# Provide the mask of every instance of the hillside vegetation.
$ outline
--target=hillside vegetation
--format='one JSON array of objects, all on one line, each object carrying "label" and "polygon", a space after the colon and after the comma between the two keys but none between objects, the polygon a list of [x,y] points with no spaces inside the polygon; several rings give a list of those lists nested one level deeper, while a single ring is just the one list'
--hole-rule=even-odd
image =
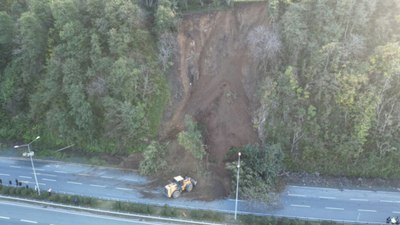
[{"label": "hillside vegetation", "polygon": [[[250,198],[261,198],[254,190],[270,191],[285,164],[286,170],[315,172],[332,175],[399,178],[400,140],[400,0],[303,0],[272,0],[249,3],[245,1],[179,0],[3,0],[0,5],[0,141],[28,141],[40,134],[42,147],[54,149],[73,144],[82,152],[124,154],[144,151],[143,174],[153,174],[165,170],[169,158],[176,160],[174,153],[167,145],[168,141],[177,141],[188,154],[194,154],[191,160],[215,164],[221,168],[235,171],[236,152],[243,151],[243,171],[252,176],[244,176],[241,188],[244,194],[251,190]],[[190,121],[183,119],[188,115],[192,116]]]},{"label": "hillside vegetation", "polygon": [[288,157],[286,159],[290,169],[316,171],[337,175],[399,177],[399,168],[397,162],[400,156],[400,100],[400,91],[398,87],[400,80],[400,18],[400,1],[390,0],[377,1],[373,0],[350,1],[344,0],[335,1],[324,0],[287,3],[280,1],[271,13],[272,27],[270,32],[277,32],[282,46],[272,61],[269,49],[275,42],[260,38],[256,44],[260,44],[264,41],[263,55],[265,60],[260,60],[260,68],[265,75],[261,89],[261,108],[258,119],[265,141],[283,145]]},{"label": "hillside vegetation", "polygon": [[153,23],[155,12],[148,10],[139,1],[67,0],[58,0],[54,1],[40,0],[22,1],[2,1],[0,7],[1,33],[0,42],[1,54],[0,71],[1,75],[0,84],[0,119],[1,123],[0,134],[1,139],[28,139],[39,134],[42,136],[41,143],[45,143],[49,146],[74,144],[85,151],[116,153],[125,153],[137,150],[150,138],[156,137],[161,117],[168,95],[168,90],[163,72],[158,62],[157,33],[163,31],[161,27],[156,29]]}]

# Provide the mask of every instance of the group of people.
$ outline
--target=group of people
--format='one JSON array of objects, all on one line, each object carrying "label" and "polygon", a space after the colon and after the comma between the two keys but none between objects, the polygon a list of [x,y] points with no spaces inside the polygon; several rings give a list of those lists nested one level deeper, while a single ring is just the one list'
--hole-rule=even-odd
[{"label": "group of people", "polygon": [[391,224],[400,224],[399,218],[397,217],[387,217],[386,222],[386,223]]},{"label": "group of people", "polygon": [[[18,179],[15,180],[15,184],[18,188],[18,186],[22,186],[22,182],[18,181]],[[4,184],[3,183],[2,179],[0,179],[0,185]],[[9,185],[12,185],[12,181],[10,179],[9,181]]]},{"label": "group of people", "polygon": [[[18,181],[18,179],[15,179],[15,183],[16,187],[21,186],[22,186],[22,182]],[[51,196],[52,192],[52,189],[50,188],[49,187],[48,191],[47,191],[49,196]],[[10,187],[12,185],[12,181],[10,180],[9,179],[9,183]],[[4,184],[3,183],[2,179],[0,179],[0,185]],[[37,189],[36,184],[35,186],[35,192]],[[29,186],[27,185],[24,187],[29,188]]]}]

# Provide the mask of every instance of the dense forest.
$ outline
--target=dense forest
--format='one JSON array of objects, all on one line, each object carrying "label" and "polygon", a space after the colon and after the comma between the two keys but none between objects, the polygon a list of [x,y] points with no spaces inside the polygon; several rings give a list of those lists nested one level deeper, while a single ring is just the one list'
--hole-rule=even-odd
[{"label": "dense forest", "polygon": [[[317,1],[308,0],[289,3],[285,1],[273,1],[277,7],[271,7],[271,17],[272,25],[277,31],[281,46],[274,59],[265,53],[266,60],[260,61],[260,67],[264,68],[265,78],[261,90],[261,110],[260,115],[265,135],[266,141],[283,145],[287,155],[287,165],[293,169],[315,171],[337,175],[376,176],[399,176],[398,160],[400,156],[400,100],[400,82],[400,2],[393,0],[360,0],[356,1],[342,0],[323,0]],[[266,45],[276,43],[269,41]]]},{"label": "dense forest", "polygon": [[[41,134],[41,144],[50,148],[74,144],[83,151],[126,154],[144,149],[151,143],[155,143],[164,111],[170,97],[166,74],[173,63],[174,46],[170,40],[178,30],[182,14],[202,10],[225,10],[235,6],[235,1],[121,0],[2,0],[0,6],[0,138],[4,141],[29,140]],[[400,143],[400,42],[400,2],[396,0],[265,0],[268,10],[267,26],[259,27],[248,34],[249,47],[258,61],[258,70],[262,79],[258,88],[259,108],[254,119],[262,146],[280,146],[284,153],[284,162],[288,170],[318,172],[334,175],[399,177]],[[274,158],[264,157],[273,163]],[[244,150],[253,151],[248,145]],[[158,148],[151,148],[155,155]]]},{"label": "dense forest", "polygon": [[[62,145],[73,143],[87,151],[117,152],[134,150],[148,139],[156,136],[162,112],[168,96],[168,92],[163,72],[158,63],[157,34],[168,27],[163,26],[161,21],[157,30],[154,24],[154,12],[146,9],[145,5],[136,1],[110,1],[96,0],[92,1],[68,0],[51,1],[43,0],[26,1],[22,0],[2,1],[0,8],[1,28],[1,58],[0,69],[1,77],[0,118],[1,122],[0,135],[2,139],[27,139],[39,134],[47,145]],[[161,11],[168,16],[169,11]]]}]

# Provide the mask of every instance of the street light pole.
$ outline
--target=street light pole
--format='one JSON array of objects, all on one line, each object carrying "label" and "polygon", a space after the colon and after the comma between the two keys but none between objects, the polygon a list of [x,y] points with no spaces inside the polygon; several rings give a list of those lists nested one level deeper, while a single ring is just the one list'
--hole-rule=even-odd
[{"label": "street light pole", "polygon": [[239,178],[240,164],[240,160],[241,152],[239,152],[238,155],[237,173],[237,178],[236,193],[235,209],[234,219],[236,220],[237,218],[237,214],[238,198],[238,194],[239,182]]},{"label": "street light pole", "polygon": [[34,140],[27,144],[19,145],[14,146],[14,148],[24,147],[27,146],[28,148],[28,154],[27,154],[30,158],[31,163],[34,176],[35,180],[35,186],[39,196],[40,194],[40,188],[39,186],[37,177],[34,165],[32,155],[33,157],[34,153],[33,150],[32,152],[30,146],[32,143],[40,138],[40,136],[37,136]]}]

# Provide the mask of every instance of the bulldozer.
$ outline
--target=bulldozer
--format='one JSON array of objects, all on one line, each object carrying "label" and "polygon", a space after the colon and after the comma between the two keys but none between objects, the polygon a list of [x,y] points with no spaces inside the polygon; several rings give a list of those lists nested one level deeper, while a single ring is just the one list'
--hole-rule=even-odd
[{"label": "bulldozer", "polygon": [[165,186],[164,190],[167,197],[170,198],[178,198],[181,194],[183,191],[190,192],[191,192],[196,185],[197,183],[197,181],[190,177],[186,177],[184,178],[181,176],[175,176],[171,182]]}]

